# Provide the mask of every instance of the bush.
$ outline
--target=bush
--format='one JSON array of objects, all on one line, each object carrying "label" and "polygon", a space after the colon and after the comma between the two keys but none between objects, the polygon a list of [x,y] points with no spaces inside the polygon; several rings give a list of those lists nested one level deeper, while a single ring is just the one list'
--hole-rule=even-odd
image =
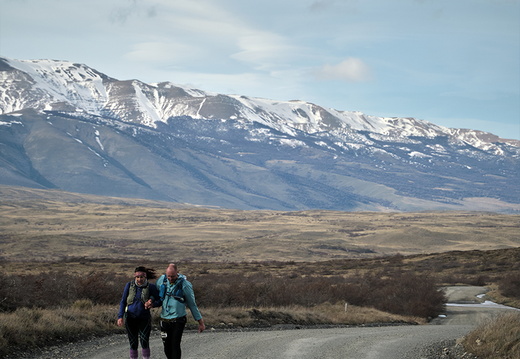
[{"label": "bush", "polygon": [[56,271],[51,271],[47,272],[27,275],[29,274],[6,275],[9,290],[3,292],[3,297],[0,301],[0,311],[4,311],[10,312],[22,307],[31,308],[48,308],[68,305],[77,300],[87,299],[96,304],[116,304],[120,301],[124,286],[128,278],[110,273],[106,274],[93,272],[84,276],[73,275]]},{"label": "bush", "polygon": [[[442,310],[446,300],[433,279],[425,275],[419,275],[408,272],[394,271],[396,272],[380,272],[345,278],[339,275],[333,276],[312,276],[304,277],[292,275],[276,276],[258,272],[248,275],[241,273],[227,274],[206,272],[190,278],[195,288],[197,300],[200,306],[210,306],[223,307],[230,306],[275,307],[294,305],[310,307],[325,303],[347,302],[354,305],[374,308],[396,314],[407,315],[425,318],[437,316]],[[49,272],[31,276],[23,275],[12,275],[8,277],[9,283],[14,283],[6,293],[0,309],[11,311],[21,307],[34,308],[53,308],[61,306],[87,307],[100,304],[117,305],[120,301],[124,286],[129,279],[128,277],[93,272],[83,276],[66,274],[58,272]]]},{"label": "bush", "polygon": [[499,289],[504,296],[513,298],[520,299],[520,272],[515,272],[504,276],[504,277],[499,283]]},{"label": "bush", "polygon": [[443,312],[444,306],[447,300],[443,292],[439,290],[435,281],[430,277],[426,275],[419,275],[409,272],[398,272],[388,274],[381,272],[374,274],[368,274],[360,278],[359,283],[349,286],[348,291],[344,295],[349,303],[361,306],[367,306],[391,313],[405,315],[409,315],[424,318],[432,318]]},{"label": "bush", "polygon": [[276,307],[292,305],[313,306],[325,303],[347,302],[354,305],[371,307],[396,314],[416,316],[424,318],[435,317],[443,311],[446,299],[442,291],[438,290],[436,283],[433,279],[425,275],[416,275],[410,272],[399,272],[388,274],[382,272],[374,275],[368,274],[354,278],[345,279],[339,276],[331,277],[295,277],[281,278],[257,274],[252,276],[246,276],[239,274],[217,275],[206,275],[192,279],[195,288],[197,299],[200,305],[221,307],[232,306],[253,306]]},{"label": "bush", "polygon": [[126,283],[130,278],[122,276],[118,276],[112,273],[107,274],[103,274],[92,272],[91,273],[78,279],[76,285],[76,299],[88,299],[97,304],[116,304],[120,302],[124,287]]}]

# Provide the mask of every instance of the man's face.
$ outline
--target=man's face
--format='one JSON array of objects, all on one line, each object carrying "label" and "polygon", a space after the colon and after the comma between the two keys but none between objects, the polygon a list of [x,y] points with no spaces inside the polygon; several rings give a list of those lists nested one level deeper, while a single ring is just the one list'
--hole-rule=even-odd
[{"label": "man's face", "polygon": [[169,267],[166,273],[168,281],[172,284],[176,281],[178,277],[178,273],[177,270],[171,267]]}]

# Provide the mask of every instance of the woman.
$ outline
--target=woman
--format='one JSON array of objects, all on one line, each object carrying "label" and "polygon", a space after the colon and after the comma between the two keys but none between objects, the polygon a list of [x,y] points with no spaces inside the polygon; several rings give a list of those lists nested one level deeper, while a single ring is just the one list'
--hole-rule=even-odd
[{"label": "woman", "polygon": [[128,335],[130,346],[130,359],[138,359],[138,346],[140,340],[142,351],[142,359],[149,359],[150,355],[149,338],[152,326],[150,308],[161,306],[161,302],[157,288],[154,284],[147,281],[156,277],[155,270],[140,266],[135,269],[134,274],[134,279],[125,286],[120,304],[117,323],[118,326],[125,326]]}]

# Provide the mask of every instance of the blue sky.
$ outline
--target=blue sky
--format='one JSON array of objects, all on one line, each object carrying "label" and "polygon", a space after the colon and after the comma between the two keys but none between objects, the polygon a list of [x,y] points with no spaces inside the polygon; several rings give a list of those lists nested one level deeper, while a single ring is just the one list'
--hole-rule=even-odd
[{"label": "blue sky", "polygon": [[167,81],[208,91],[282,100],[299,99],[337,110],[360,111],[369,115],[392,117],[413,117],[449,127],[480,129],[507,138],[520,139],[520,0],[265,0],[259,1],[237,0],[0,0],[0,55],[16,59],[56,59],[84,63],[116,79],[138,79],[148,83]]}]

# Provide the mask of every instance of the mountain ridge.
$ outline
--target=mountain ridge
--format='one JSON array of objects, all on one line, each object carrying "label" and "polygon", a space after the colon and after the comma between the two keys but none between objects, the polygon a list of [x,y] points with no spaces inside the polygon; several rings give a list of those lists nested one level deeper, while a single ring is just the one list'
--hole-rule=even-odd
[{"label": "mountain ridge", "polygon": [[57,188],[73,192],[167,200],[176,202],[244,209],[302,210],[315,208],[341,210],[397,210],[464,209],[514,211],[520,210],[520,195],[515,181],[519,179],[520,141],[500,138],[490,133],[467,129],[451,129],[413,118],[390,118],[370,116],[358,112],[333,110],[302,101],[281,101],[211,93],[163,82],[149,85],[137,80],[117,80],[85,65],[53,60],[16,60],[0,58],[0,142],[4,144],[0,169],[2,184],[24,184],[30,187]]},{"label": "mountain ridge", "polygon": [[[0,58],[4,66],[9,66],[39,79],[35,83],[45,90],[51,89],[50,93],[56,95],[57,102],[68,101],[77,105],[79,109],[97,115],[102,115],[114,109],[108,95],[128,94],[134,90],[138,105],[145,114],[140,123],[153,127],[156,121],[164,121],[171,117],[187,115],[196,118],[218,118],[218,114],[211,112],[208,116],[204,116],[203,107],[208,97],[225,98],[229,101],[238,101],[248,113],[250,119],[272,126],[277,124],[269,121],[257,113],[260,108],[263,114],[288,112],[287,106],[294,105],[287,117],[291,119],[295,128],[309,132],[329,131],[342,125],[358,131],[367,131],[385,135],[416,136],[462,135],[470,133],[473,140],[469,139],[469,144],[479,145],[474,139],[486,136],[489,140],[500,140],[520,146],[520,140],[505,139],[488,132],[468,129],[449,128],[413,118],[383,117],[370,116],[357,111],[345,111],[325,108],[308,102],[298,100],[280,101],[236,95],[226,95],[213,93],[164,82],[147,84],[138,80],[117,80],[83,64],[54,60],[16,60]],[[164,102],[163,92],[173,93],[177,96],[183,92],[184,97],[189,96],[199,102],[198,110],[189,112],[176,108],[170,103]],[[52,86],[40,86],[57,73],[65,75],[57,77],[63,81],[51,81]],[[331,121],[333,116],[344,121],[335,122],[333,126],[327,126],[327,120]],[[1,113],[14,112],[14,107],[9,111],[3,108]],[[157,102],[152,103],[147,95],[151,95]],[[90,93],[91,100],[84,98]],[[109,84],[105,90],[103,83]],[[63,94],[68,93],[72,95],[68,97]],[[89,104],[93,107],[84,106]],[[281,108],[276,111],[277,106]]]}]

